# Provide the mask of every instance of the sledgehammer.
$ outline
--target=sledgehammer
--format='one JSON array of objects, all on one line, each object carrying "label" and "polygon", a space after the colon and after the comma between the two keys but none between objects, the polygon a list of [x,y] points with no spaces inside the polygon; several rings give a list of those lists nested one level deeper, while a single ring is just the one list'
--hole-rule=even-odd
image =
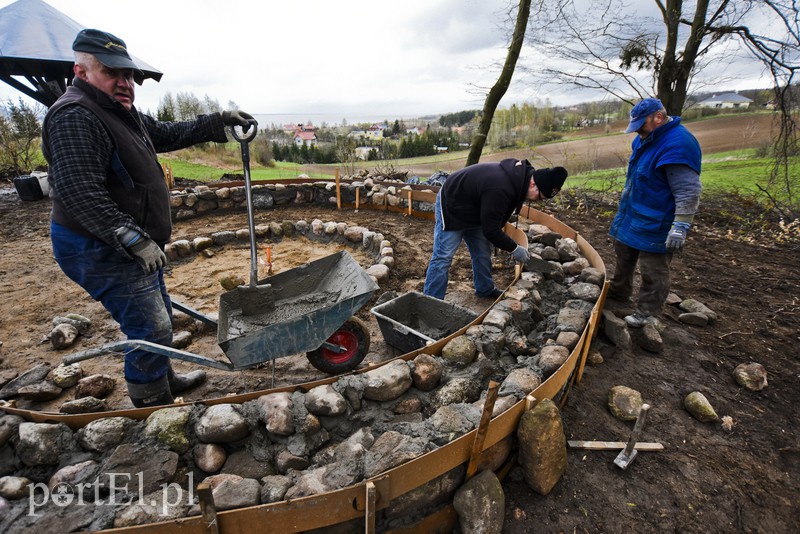
[{"label": "sledgehammer", "polygon": [[615,465],[616,465],[624,470],[631,464],[637,455],[637,450],[634,448],[637,442],[645,421],[646,415],[651,406],[647,404],[643,404],[640,409],[630,438],[626,446],[618,455],[614,461]]}]

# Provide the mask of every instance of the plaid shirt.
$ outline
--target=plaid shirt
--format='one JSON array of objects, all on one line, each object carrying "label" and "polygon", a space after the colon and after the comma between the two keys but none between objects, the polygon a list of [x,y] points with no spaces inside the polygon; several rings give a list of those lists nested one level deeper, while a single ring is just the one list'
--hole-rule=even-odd
[{"label": "plaid shirt", "polygon": [[[113,141],[101,121],[89,110],[78,104],[62,108],[46,119],[45,124],[49,146],[49,180],[52,191],[72,217],[88,232],[121,252],[125,253],[114,232],[124,226],[148,236],[131,216],[120,211],[116,203],[110,198],[105,184],[114,158],[118,158]],[[120,104],[115,101],[111,104],[116,108],[121,119],[142,138],[152,144],[155,153],[172,151],[207,141],[223,142],[227,141],[220,113],[201,115],[195,121],[175,122],[160,122],[134,109],[127,113]],[[112,99],[81,80],[76,78],[75,85],[85,91],[93,91],[100,98]]]}]

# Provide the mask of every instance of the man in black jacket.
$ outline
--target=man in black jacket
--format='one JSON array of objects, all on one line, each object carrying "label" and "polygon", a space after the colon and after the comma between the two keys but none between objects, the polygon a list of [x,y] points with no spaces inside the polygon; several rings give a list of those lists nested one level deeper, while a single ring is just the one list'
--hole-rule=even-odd
[{"label": "man in black jacket", "polygon": [[[134,105],[134,79],[141,79],[142,74],[127,52],[124,41],[108,33],[93,29],[79,31],[73,45],[76,58],[73,83],[50,109],[44,120],[42,150],[49,164],[49,181],[53,197],[51,236],[55,258],[64,273],[105,306],[129,339],[143,340],[167,346],[172,343],[172,312],[163,272],[166,260],[163,250],[171,235],[170,196],[156,152],[172,151],[202,142],[223,142],[227,140],[224,127],[237,125],[247,130],[255,122],[251,116],[237,110],[200,116],[194,121],[160,122],[138,111]],[[199,384],[206,377],[202,370],[179,376],[174,372],[166,356],[135,349],[125,354],[125,375],[129,396],[136,407],[171,404],[174,394]]]},{"label": "man in black jacket", "polygon": [[455,254],[462,240],[466,242],[472,260],[473,282],[476,294],[480,297],[498,298],[503,292],[494,285],[491,272],[491,255],[493,246],[511,253],[517,262],[526,263],[530,256],[528,251],[503,232],[503,228],[513,213],[518,213],[525,201],[536,201],[554,197],[560,190],[569,173],[562,167],[535,170],[528,161],[509,158],[497,163],[483,163],[470,166],[451,174],[441,188],[436,200],[433,256],[428,267],[423,293],[443,300],[447,289],[449,269]]}]

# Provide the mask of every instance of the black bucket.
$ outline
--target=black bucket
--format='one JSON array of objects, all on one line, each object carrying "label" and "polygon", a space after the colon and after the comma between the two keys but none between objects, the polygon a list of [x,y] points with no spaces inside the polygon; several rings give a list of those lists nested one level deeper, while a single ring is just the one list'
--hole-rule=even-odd
[{"label": "black bucket", "polygon": [[13,178],[13,181],[15,188],[20,199],[24,201],[37,201],[43,199],[44,197],[38,178],[34,176],[24,175]]}]

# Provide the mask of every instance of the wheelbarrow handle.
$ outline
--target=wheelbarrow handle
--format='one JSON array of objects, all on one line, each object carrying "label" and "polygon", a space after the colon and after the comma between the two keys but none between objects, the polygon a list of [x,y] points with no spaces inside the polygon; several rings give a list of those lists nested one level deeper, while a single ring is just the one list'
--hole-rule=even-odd
[{"label": "wheelbarrow handle", "polygon": [[237,130],[235,126],[230,127],[231,134],[235,140],[241,143],[249,143],[256,137],[258,129],[258,122],[254,120],[249,121],[249,125],[247,130],[242,129],[242,134],[240,135]]}]

